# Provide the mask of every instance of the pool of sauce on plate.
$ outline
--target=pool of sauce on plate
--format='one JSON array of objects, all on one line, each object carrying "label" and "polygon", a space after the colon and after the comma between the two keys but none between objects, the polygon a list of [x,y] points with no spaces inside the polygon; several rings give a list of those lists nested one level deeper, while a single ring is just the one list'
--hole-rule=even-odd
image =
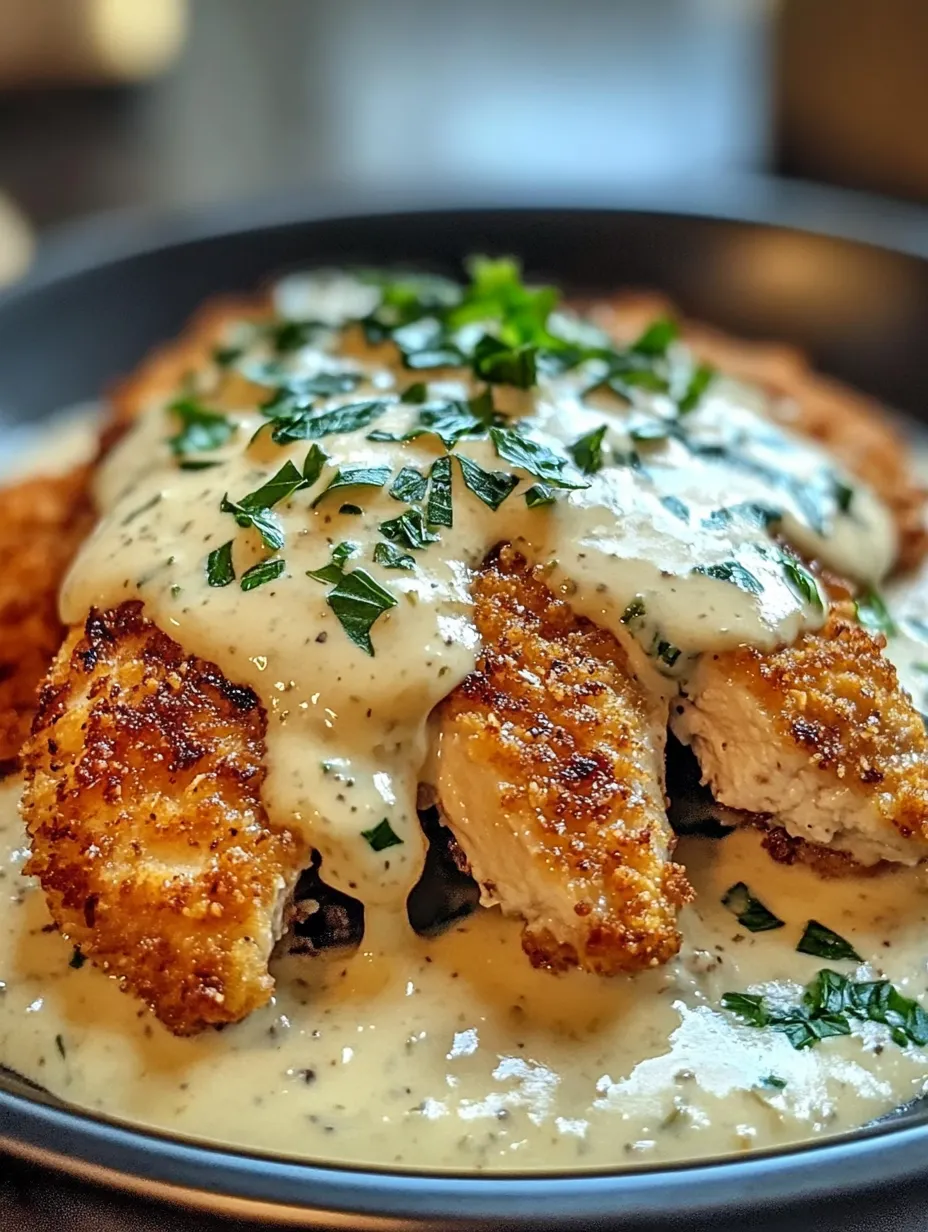
[{"label": "pool of sauce on plate", "polygon": [[[472,669],[477,650],[468,597],[468,576],[496,541],[514,539],[577,608],[621,636],[651,689],[674,691],[692,655],[745,641],[770,647],[820,623],[821,614],[785,583],[766,533],[755,525],[710,524],[717,509],[770,496],[767,484],[718,458],[696,460],[672,440],[638,445],[648,473],[611,467],[549,509],[527,509],[520,488],[494,513],[455,478],[454,528],[443,528],[440,549],[417,553],[413,572],[388,571],[370,562],[379,523],[403,509],[384,489],[356,493],[361,514],[343,513],[336,495],[311,508],[305,492],[276,508],[286,537],[284,577],[251,592],[205,585],[204,557],[231,537],[238,574],[267,552],[218,508],[224,491],[236,499],[271,476],[287,457],[300,464],[308,446],[245,445],[264,421],[253,381],[206,370],[196,379],[240,424],[215,469],[179,472],[165,440],[172,430],[163,405],[152,406],[104,467],[97,492],[105,518],[78,561],[62,597],[68,621],[131,597],[189,650],[215,660],[232,679],[254,686],[268,710],[268,809],[302,828],[322,854],[325,879],[359,894],[369,908],[367,933],[357,954],[280,959],[274,1001],[234,1028],[178,1040],[89,963],[81,965],[51,926],[41,892],[19,874],[26,850],[13,781],[0,798],[0,1061],[69,1102],[138,1124],[277,1153],[348,1163],[463,1170],[596,1168],[709,1156],[801,1141],[860,1125],[923,1092],[928,1064],[923,1049],[897,1047],[878,1023],[798,1053],[780,1033],[754,1031],[718,1008],[726,990],[794,994],[826,963],[794,951],[809,911],[851,941],[866,961],[839,965],[848,975],[891,978],[907,996],[923,999],[928,988],[928,886],[920,868],[829,884],[802,868],[774,865],[750,831],[718,840],[682,840],[677,850],[699,896],[682,914],[683,950],[669,965],[628,980],[533,971],[519,947],[520,924],[494,910],[477,912],[430,941],[403,927],[400,907],[421,866],[422,843],[413,802],[427,752],[427,712]],[[758,392],[720,379],[693,415],[687,431],[780,466],[813,488],[831,464],[819,451],[768,424]],[[497,404],[555,449],[606,421],[615,452],[629,449],[630,416],[669,416],[660,398],[643,397],[629,408],[599,395],[581,400],[576,376],[546,379],[533,394],[497,390]],[[789,496],[782,496],[783,519],[793,541],[834,566],[876,584],[891,563],[895,545],[888,517],[866,488],[854,483],[853,518],[835,509],[821,535]],[[309,571],[327,563],[331,546],[349,539],[359,544],[358,562],[398,599],[373,627],[373,659],[348,640]],[[353,368],[363,377],[359,388],[327,405],[396,394],[410,380],[388,352],[335,332],[287,361],[309,372]],[[334,466],[352,464],[430,467],[441,449],[434,439],[371,443],[366,430],[321,440]],[[721,903],[726,889],[744,880],[786,924],[774,932],[750,934]],[[322,294],[336,319],[348,289],[309,281],[280,289],[292,315],[319,316]],[[764,582],[759,595],[693,571],[696,566],[739,560]],[[384,816],[404,843],[377,854],[359,836]],[[457,449],[487,470],[508,469],[485,441],[464,440]],[[473,394],[470,379],[449,370],[430,383],[431,396]],[[681,647],[681,662],[668,673],[652,654],[657,635]],[[375,426],[402,431],[416,408],[397,403]],[[643,596],[648,619],[636,630],[621,622],[629,603]]]}]

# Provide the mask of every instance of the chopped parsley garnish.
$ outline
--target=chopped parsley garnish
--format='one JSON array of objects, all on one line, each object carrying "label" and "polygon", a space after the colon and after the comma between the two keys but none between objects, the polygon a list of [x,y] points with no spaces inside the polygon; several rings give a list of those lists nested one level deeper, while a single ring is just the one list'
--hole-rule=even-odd
[{"label": "chopped parsley garnish", "polygon": [[259,509],[269,509],[280,502],[289,498],[296,491],[306,486],[306,481],[303,474],[289,459],[272,478],[259,488],[243,497],[239,504],[241,508],[248,510]]},{"label": "chopped parsley garnish", "polygon": [[741,925],[752,932],[760,932],[778,929],[784,926],[784,922],[773,913],[758,899],[754,896],[744,882],[738,882],[727,891],[721,900],[722,904],[734,914]]},{"label": "chopped parsley garnish", "polygon": [[670,642],[657,636],[655,643],[653,652],[654,656],[662,662],[668,667],[673,667],[682,654],[681,649]]},{"label": "chopped parsley garnish", "polygon": [[332,549],[329,563],[316,570],[307,570],[307,576],[324,583],[337,583],[343,575],[345,562],[358,550],[359,545],[350,541],[343,541]]},{"label": "chopped parsley garnish", "polygon": [[620,623],[627,625],[644,617],[646,612],[646,608],[644,600],[642,596],[636,596],[626,607],[620,619]]},{"label": "chopped parsley garnish", "polygon": [[676,322],[670,318],[665,317],[654,320],[632,345],[630,350],[637,355],[643,355],[653,358],[663,358],[672,342],[678,338],[679,332]]},{"label": "chopped parsley garnish", "polygon": [[245,373],[253,379],[260,378],[260,383],[277,385],[272,395],[262,406],[262,411],[268,418],[277,419],[290,418],[307,411],[315,398],[332,396],[353,391],[362,381],[362,374],[350,372],[321,372],[312,376],[298,375],[277,371],[254,372],[249,368]]},{"label": "chopped parsley garnish", "polygon": [[555,453],[547,447],[521,434],[512,428],[491,427],[490,436],[499,457],[525,470],[533,476],[554,487],[575,489],[589,487],[589,482],[581,478],[562,474],[568,463],[568,459]]},{"label": "chopped parsley garnish", "polygon": [[397,517],[381,523],[379,529],[386,538],[401,546],[414,550],[421,550],[429,544],[439,540],[439,535],[429,530],[421,510],[411,507]]},{"label": "chopped parsley garnish", "polygon": [[508,346],[498,338],[485,334],[476,344],[473,354],[474,371],[476,376],[489,382],[508,384],[521,389],[530,389],[537,381],[537,347],[531,344]]},{"label": "chopped parsley garnish", "polygon": [[673,495],[665,495],[660,498],[661,503],[669,512],[682,521],[689,522],[689,507],[681,500]]},{"label": "chopped parsley garnish", "polygon": [[875,589],[869,589],[861,594],[856,601],[855,605],[858,622],[868,630],[883,633],[888,639],[896,636],[899,632],[898,627],[890,613],[882,596]]},{"label": "chopped parsley garnish", "polygon": [[254,565],[243,573],[240,580],[240,586],[243,591],[249,591],[279,578],[285,570],[285,561],[281,558],[271,558]]},{"label": "chopped parsley garnish", "polygon": [[175,456],[181,458],[194,453],[204,452],[219,448],[229,440],[237,430],[237,425],[223,414],[209,410],[192,398],[181,398],[170,405],[169,410],[181,423],[180,431],[168,441]]},{"label": "chopped parsley garnish", "polygon": [[707,365],[701,364],[695,368],[683,393],[677,402],[677,408],[680,415],[688,414],[697,408],[716,375],[715,369]]},{"label": "chopped parsley garnish", "polygon": [[798,560],[785,553],[781,553],[781,561],[787,583],[799,599],[820,611],[824,610],[824,602],[815,578]]},{"label": "chopped parsley garnish", "polygon": [[599,471],[603,465],[603,442],[609,426],[605,423],[599,427],[580,437],[569,446],[570,455],[579,470],[585,474],[593,474]]},{"label": "chopped parsley garnish", "polygon": [[659,419],[643,420],[632,424],[629,428],[628,433],[631,440],[637,443],[653,443],[665,441],[670,435],[670,429],[668,425]]},{"label": "chopped parsley garnish", "polygon": [[227,345],[229,346],[217,346],[213,348],[212,357],[215,363],[220,367],[228,367],[233,364],[245,354],[245,348],[241,346]]},{"label": "chopped parsley garnish", "polygon": [[351,465],[339,468],[323,491],[311,502],[314,508],[327,496],[332,492],[354,487],[366,487],[379,488],[384,486],[390,476],[390,468],[386,466],[378,466]]},{"label": "chopped parsley garnish", "polygon": [[822,969],[806,987],[799,1004],[784,1008],[771,1006],[761,994],[727,993],[722,998],[722,1007],[735,1014],[749,1026],[782,1031],[795,1049],[810,1047],[827,1037],[851,1034],[851,1020],[881,1023],[889,1028],[891,1037],[899,1046],[928,1044],[928,1015],[918,1002],[903,995],[888,981],[853,981],[833,970]]},{"label": "chopped parsley garnish", "polygon": [[427,486],[427,478],[414,467],[404,466],[399,472],[390,488],[390,494],[394,499],[406,503],[421,501],[425,497]]},{"label": "chopped parsley garnish", "polygon": [[786,1080],[774,1074],[768,1074],[760,1078],[757,1083],[758,1087],[765,1090],[776,1091],[781,1091],[785,1089],[788,1084]]},{"label": "chopped parsley garnish", "polygon": [[213,468],[221,464],[220,462],[209,460],[194,460],[187,459],[179,461],[178,466],[180,470],[189,471],[200,471]]},{"label": "chopped parsley garnish", "polygon": [[453,527],[452,486],[451,457],[446,455],[435,460],[430,470],[428,498],[426,509],[426,518],[429,524],[438,526]]},{"label": "chopped parsley garnish", "polygon": [[75,946],[68,964],[71,969],[79,970],[86,964],[86,959],[79,948]]},{"label": "chopped parsley garnish", "polygon": [[400,401],[407,404],[422,404],[428,400],[428,387],[426,383],[422,382],[415,382],[406,388],[400,395]]},{"label": "chopped parsley garnish", "polygon": [[266,508],[248,508],[242,504],[231,501],[228,496],[224,496],[220,506],[221,511],[233,514],[238,525],[244,529],[253,528],[258,532],[265,546],[274,552],[283,547],[285,540],[284,532],[275,515]]},{"label": "chopped parsley garnish", "polygon": [[367,654],[373,656],[374,650],[370,636],[370,631],[375,622],[383,613],[397,604],[397,599],[364,570],[359,568],[343,576],[326,598],[348,637]]},{"label": "chopped parsley garnish", "polygon": [[379,852],[396,845],[400,845],[404,842],[393,830],[388,821],[385,817],[378,825],[369,830],[360,832],[362,836],[374,852]]},{"label": "chopped parsley garnish", "polygon": [[236,576],[232,560],[233,541],[231,540],[210,552],[207,559],[207,580],[209,585],[213,587],[225,587],[235,580]]},{"label": "chopped parsley garnish", "polygon": [[752,573],[737,561],[733,560],[716,564],[694,567],[693,572],[718,580],[729,583],[748,593],[756,595],[763,593],[763,585]]},{"label": "chopped parsley garnish", "polygon": [[495,471],[486,471],[466,455],[457,455],[465,486],[485,504],[495,512],[519,483],[518,477],[508,473]]},{"label": "chopped parsley garnish", "polygon": [[303,478],[307,487],[312,486],[319,478],[326,464],[329,460],[328,456],[317,443],[313,443],[305,458],[302,470]]},{"label": "chopped parsley garnish", "polygon": [[807,924],[801,939],[796,948],[798,952],[833,961],[847,960],[862,961],[861,957],[849,942],[829,928],[814,920],[810,920]]},{"label": "chopped parsley garnish", "polygon": [[392,405],[382,399],[355,403],[315,413],[308,412],[278,421],[272,431],[272,438],[275,443],[284,444],[299,440],[316,440],[332,434],[353,432],[368,426]]},{"label": "chopped parsley garnish", "polygon": [[415,561],[412,556],[404,552],[393,543],[379,542],[375,545],[373,556],[374,562],[386,568],[410,570],[415,569]]},{"label": "chopped parsley garnish", "polygon": [[525,502],[528,508],[535,508],[554,504],[556,500],[556,491],[547,485],[539,483],[531,486],[524,493]]},{"label": "chopped parsley garnish", "polygon": [[265,334],[275,351],[281,354],[291,353],[308,345],[314,336],[328,327],[323,322],[289,319],[269,323],[264,329]]}]

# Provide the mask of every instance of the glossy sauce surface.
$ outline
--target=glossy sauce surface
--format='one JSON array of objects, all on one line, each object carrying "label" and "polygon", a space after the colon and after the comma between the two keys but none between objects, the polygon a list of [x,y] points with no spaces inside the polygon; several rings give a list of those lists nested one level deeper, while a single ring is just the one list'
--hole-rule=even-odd
[{"label": "glossy sauce surface", "polygon": [[[851,1035],[796,1052],[781,1033],[754,1030],[719,1008],[724,992],[750,990],[793,1002],[824,963],[794,949],[810,911],[855,944],[864,962],[838,964],[845,975],[891,978],[905,995],[922,1000],[928,990],[928,895],[922,869],[833,883],[772,863],[751,831],[678,845],[698,900],[682,913],[683,950],[671,964],[630,980],[532,970],[519,947],[520,923],[482,910],[431,941],[405,927],[404,897],[420,872],[423,846],[414,800],[428,757],[428,711],[472,669],[479,646],[470,616],[469,578],[491,547],[508,539],[549,570],[550,585],[624,641],[649,688],[671,692],[699,652],[746,642],[772,647],[821,622],[819,604],[791,579],[772,534],[778,528],[809,554],[872,585],[889,569],[895,549],[891,520],[869,491],[839,472],[819,450],[769,424],[759,391],[719,378],[681,424],[672,398],[636,390],[627,402],[603,392],[584,394],[596,370],[543,377],[536,390],[493,389],[498,412],[556,454],[605,423],[608,465],[550,505],[530,509],[523,494],[538,478],[500,457],[489,440],[464,437],[454,449],[488,472],[513,473],[519,485],[495,511],[479,500],[452,463],[454,525],[414,556],[413,570],[389,570],[371,560],[381,524],[405,509],[389,492],[403,465],[426,473],[447,450],[433,434],[406,441],[368,440],[371,430],[404,434],[421,412],[396,396],[422,375],[430,399],[471,397],[481,388],[460,370],[412,374],[388,346],[369,347],[355,330],[323,332],[280,361],[259,338],[250,342],[243,363],[283,362],[290,373],[355,373],[356,388],[321,401],[324,410],[374,397],[390,403],[369,426],[319,439],[330,460],[318,483],[273,507],[285,538],[282,576],[251,591],[207,585],[205,557],[230,539],[237,577],[270,552],[219,505],[260,487],[289,459],[301,468],[309,444],[272,445],[260,406],[270,391],[237,372],[212,366],[196,377],[192,393],[230,416],[238,428],[200,470],[180,470],[167,440],[178,428],[164,404],[153,405],[111,456],[98,479],[103,522],[80,556],[61,599],[68,622],[131,597],[184,646],[255,689],[268,711],[268,810],[303,828],[323,856],[323,877],[365,901],[369,924],[359,953],[279,960],[274,1002],[234,1029],[177,1040],[89,964],[70,966],[71,950],[51,928],[41,892],[18,874],[26,855],[13,782],[5,786],[0,808],[0,1061],[81,1107],[175,1132],[315,1159],[408,1168],[557,1169],[624,1166],[776,1146],[856,1126],[922,1093],[928,1068],[924,1049],[893,1044],[885,1025],[855,1023]],[[397,600],[372,626],[373,657],[350,639],[326,599],[332,587],[306,575],[327,564],[333,546],[357,543],[346,569],[362,567]],[[283,286],[278,297],[296,318],[360,316],[370,307],[369,287],[311,280]],[[746,882],[786,924],[773,932],[747,933],[720,900],[735,882]],[[338,466],[389,467],[387,483],[318,497]],[[361,836],[383,819],[402,841],[378,853]],[[786,480],[775,486],[778,524],[730,510],[771,505],[771,469]],[[734,563],[747,570],[758,588],[697,570]]]}]

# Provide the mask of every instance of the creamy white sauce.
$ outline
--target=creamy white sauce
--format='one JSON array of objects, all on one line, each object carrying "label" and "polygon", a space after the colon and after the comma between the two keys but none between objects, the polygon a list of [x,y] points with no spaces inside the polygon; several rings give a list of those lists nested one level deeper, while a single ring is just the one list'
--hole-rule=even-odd
[{"label": "creamy white sauce", "polygon": [[[232,537],[238,575],[268,554],[255,530],[240,530],[220,506],[225,493],[236,501],[268,480],[288,460],[301,468],[310,442],[276,445],[259,408],[270,392],[213,368],[197,376],[197,394],[234,418],[239,428],[230,443],[204,457],[222,464],[206,470],[180,471],[166,440],[178,427],[162,403],[152,406],[102,466],[97,494],[103,516],[64,584],[61,605],[66,624],[81,623],[89,610],[141,598],[147,615],[190,651],[217,663],[229,679],[254,688],[268,711],[266,806],[278,824],[298,827],[322,856],[323,879],[367,903],[399,912],[421,869],[423,845],[414,802],[428,754],[428,713],[474,668],[479,642],[471,617],[468,579],[494,545],[508,540],[549,569],[549,584],[579,611],[627,642],[640,676],[655,690],[671,690],[697,654],[748,643],[771,648],[822,622],[823,606],[796,590],[767,525],[727,511],[746,505],[779,509],[787,536],[825,563],[865,581],[878,581],[894,560],[895,534],[890,516],[866,487],[841,474],[822,451],[766,421],[757,390],[719,378],[696,409],[679,422],[670,397],[636,390],[630,407],[610,393],[582,395],[599,374],[595,364],[541,381],[531,391],[494,387],[495,406],[535,441],[562,454],[576,439],[606,423],[606,465],[581,489],[565,492],[554,505],[529,509],[522,495],[537,480],[498,456],[490,440],[464,438],[454,450],[485,470],[517,473],[520,486],[494,511],[467,489],[454,462],[454,528],[441,528],[439,541],[416,553],[409,573],[371,564],[380,524],[405,509],[385,487],[348,489],[315,501],[338,467],[359,465],[428,470],[446,449],[434,434],[403,442],[368,440],[371,430],[401,435],[416,425],[419,410],[396,396],[415,380],[428,379],[430,399],[467,397],[479,389],[465,370],[410,373],[392,345],[367,346],[358,330],[332,328],[286,359],[291,373],[357,372],[357,389],[319,402],[326,409],[379,397],[392,402],[373,424],[320,439],[330,461],[318,483],[274,508],[286,537],[284,576],[251,592],[206,585],[205,558]],[[396,599],[371,630],[375,656],[367,657],[346,635],[325,599],[330,588],[306,574],[327,564],[331,547],[345,540],[359,545],[347,568],[363,567]],[[336,320],[370,306],[370,289],[351,280],[309,280],[284,286],[284,300],[308,320]],[[810,520],[807,501],[837,478],[853,493],[846,513],[820,496]],[[385,819],[402,843],[377,854],[360,836]],[[749,573],[749,589],[699,572],[733,563]],[[685,439],[638,441],[642,425],[685,429]],[[272,357],[260,341],[238,362],[241,372]],[[770,469],[793,486],[771,488]],[[340,512],[344,500],[364,510],[359,516]],[[644,616],[627,618],[632,603],[643,604]],[[634,449],[638,465],[622,464]]]},{"label": "creamy white sauce", "polygon": [[[70,947],[52,931],[42,894],[20,878],[24,841],[11,784],[0,805],[0,1060],[77,1106],[176,1133],[309,1158],[412,1168],[529,1169],[625,1166],[777,1146],[853,1128],[921,1094],[928,1069],[925,1050],[892,1044],[887,1028],[872,1024],[799,1053],[779,1034],[743,1026],[718,1008],[723,992],[752,990],[790,997],[824,965],[866,978],[888,975],[906,994],[924,1000],[928,982],[928,893],[921,869],[857,881],[823,882],[805,868],[775,865],[749,830],[718,841],[682,840],[677,851],[699,896],[682,914],[683,952],[666,967],[632,978],[599,979],[578,973],[557,976],[530,968],[520,948],[518,922],[482,910],[433,942],[410,935],[402,947],[374,933],[355,957],[290,958],[275,965],[278,987],[273,1003],[234,1028],[189,1039],[176,1039],[94,967],[69,968]],[[817,917],[851,940],[867,962],[829,964],[794,952],[812,903]],[[745,880],[787,924],[775,932],[748,934],[719,902],[727,888]]]},{"label": "creamy white sauce", "polygon": [[[78,1106],[179,1133],[316,1159],[418,1168],[495,1169],[614,1167],[780,1145],[856,1126],[922,1093],[928,1071],[925,1050],[891,1044],[886,1027],[857,1024],[852,1035],[797,1053],[780,1033],[754,1031],[718,1008],[723,992],[753,990],[788,999],[826,963],[794,952],[809,911],[854,943],[865,963],[837,965],[860,978],[890,977],[906,995],[923,1001],[928,987],[928,899],[922,870],[832,883],[770,861],[754,832],[680,843],[677,851],[699,896],[681,915],[684,949],[668,966],[631,979],[533,971],[519,948],[520,923],[482,910],[433,941],[396,926],[399,905],[420,873],[422,846],[414,795],[427,758],[426,721],[430,709],[472,669],[478,649],[468,594],[470,574],[497,541],[515,540],[580,610],[624,639],[651,688],[671,691],[693,655],[746,642],[772,647],[819,623],[822,614],[788,583],[767,531],[755,522],[712,519],[721,507],[772,501],[769,481],[722,458],[697,457],[675,440],[636,445],[645,468],[611,467],[549,509],[526,509],[527,476],[496,513],[480,503],[455,474],[454,525],[404,573],[371,564],[378,523],[404,509],[383,490],[357,489],[310,504],[337,466],[358,462],[428,468],[443,448],[431,437],[402,444],[366,441],[368,429],[321,440],[332,462],[318,486],[275,508],[286,535],[284,577],[251,592],[205,585],[204,557],[232,537],[238,574],[266,554],[254,534],[218,509],[223,492],[239,500],[309,446],[245,445],[265,420],[254,408],[263,391],[237,378],[221,386],[221,403],[241,425],[214,470],[179,472],[165,441],[176,428],[161,405],[151,407],[102,469],[97,494],[105,517],[72,570],[61,601],[66,621],[81,621],[89,609],[140,597],[148,615],[184,645],[256,690],[269,713],[267,805],[275,819],[300,826],[323,855],[323,875],[376,911],[358,954],[278,960],[274,1002],[233,1029],[177,1040],[93,966],[69,967],[70,947],[52,930],[41,891],[20,877],[25,843],[11,782],[0,801],[0,1061]],[[807,491],[828,483],[829,460],[812,446],[770,427],[758,392],[720,379],[685,426],[695,442],[726,446],[789,474]],[[558,448],[605,422],[616,454],[630,451],[629,424],[672,417],[667,400],[643,396],[629,409],[607,395],[580,401],[586,374],[546,379],[533,395],[500,389],[496,404],[514,417],[531,419],[533,436]],[[896,547],[889,517],[866,489],[855,483],[849,511],[834,510],[819,533],[795,493],[776,492],[788,539],[831,566],[873,585],[888,569]],[[398,600],[373,626],[373,659],[350,641],[324,599],[329,588],[305,575],[328,562],[330,546],[349,539],[361,545],[347,567],[363,567]],[[343,347],[334,332],[322,351],[308,347],[291,360],[302,371],[357,369],[365,382],[329,406],[390,394],[420,376],[399,370],[387,348]],[[360,315],[372,305],[369,287],[303,282],[280,291],[296,317]],[[747,934],[720,900],[736,881],[745,881],[787,924],[775,932]],[[762,583],[756,595],[692,569],[737,560]],[[513,470],[485,441],[463,441],[456,449],[489,470]],[[385,816],[403,843],[376,854],[359,836]],[[431,397],[473,392],[458,372],[430,382]],[[402,404],[370,426],[400,430],[415,420],[416,408]],[[672,666],[649,654],[659,637],[683,651]],[[647,615],[623,625],[622,615],[640,596]],[[214,371],[198,378],[204,397],[220,382]],[[363,507],[360,517],[338,513],[343,499]]]}]

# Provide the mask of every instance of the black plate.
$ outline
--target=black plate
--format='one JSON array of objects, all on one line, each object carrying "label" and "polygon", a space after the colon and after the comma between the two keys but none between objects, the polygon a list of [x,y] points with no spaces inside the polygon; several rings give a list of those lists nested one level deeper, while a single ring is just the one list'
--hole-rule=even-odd
[{"label": "black plate", "polygon": [[[271,274],[305,264],[404,261],[451,269],[468,251],[518,252],[533,275],[549,275],[575,288],[604,290],[627,284],[662,288],[692,314],[739,333],[800,343],[825,368],[919,417],[928,395],[928,225],[920,211],[812,190],[752,183],[720,200],[705,195],[684,214],[672,200],[628,209],[460,209],[360,217],[322,217],[298,206],[186,219],[154,227],[112,221],[84,227],[50,245],[34,275],[0,300],[0,421],[6,426],[37,420],[60,407],[94,395],[116,374],[129,370],[151,344],[176,330],[199,301],[218,292],[249,289]],[[774,1227],[859,1228],[888,1218],[895,1229],[905,1228],[928,1192],[928,1114],[915,1109],[885,1124],[816,1146],[707,1164],[607,1175],[471,1178],[314,1166],[206,1147],[72,1112],[13,1079],[0,1077],[0,1146],[21,1157],[132,1192],[270,1220],[355,1228],[456,1227],[684,1227]]]}]

